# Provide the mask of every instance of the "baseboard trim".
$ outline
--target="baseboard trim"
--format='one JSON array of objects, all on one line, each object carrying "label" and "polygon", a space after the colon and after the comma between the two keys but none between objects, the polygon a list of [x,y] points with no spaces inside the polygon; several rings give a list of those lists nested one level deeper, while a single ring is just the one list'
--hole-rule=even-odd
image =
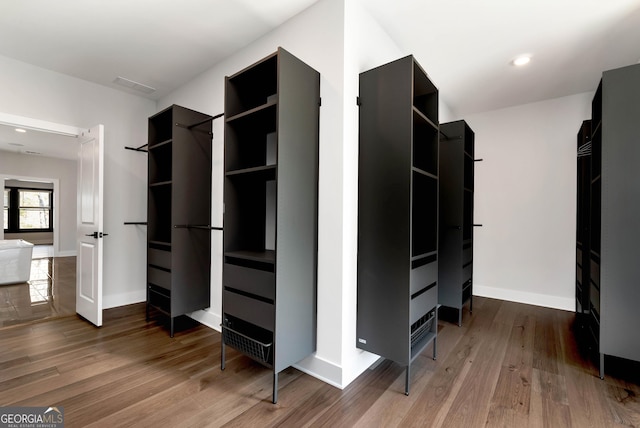
[{"label": "baseboard trim", "polygon": [[293,367],[334,387],[342,389],[346,386],[342,382],[342,378],[343,368],[329,361],[312,354],[312,355],[293,365]]},{"label": "baseboard trim", "polygon": [[69,250],[65,251],[59,251],[53,256],[58,257],[66,257],[77,256],[77,251],[75,250]]},{"label": "baseboard trim", "polygon": [[567,298],[556,296],[546,295],[521,291],[492,287],[474,284],[473,291],[474,296],[485,297],[533,305],[568,311],[575,311],[575,300],[571,298]]},{"label": "baseboard trim", "polygon": [[220,328],[221,320],[221,316],[207,310],[200,310],[187,314],[193,319],[221,333],[221,326]]},{"label": "baseboard trim", "polygon": [[147,301],[146,300],[146,290],[139,291],[103,296],[103,309],[108,309]]}]

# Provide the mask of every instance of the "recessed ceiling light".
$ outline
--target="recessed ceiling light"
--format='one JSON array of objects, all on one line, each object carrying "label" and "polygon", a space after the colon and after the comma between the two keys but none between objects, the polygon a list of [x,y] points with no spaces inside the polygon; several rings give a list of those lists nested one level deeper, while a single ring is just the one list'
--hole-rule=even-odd
[{"label": "recessed ceiling light", "polygon": [[26,133],[27,131],[25,129],[19,128],[15,128],[15,131],[21,133]]},{"label": "recessed ceiling light", "polygon": [[515,66],[523,66],[527,64],[531,61],[531,56],[529,55],[522,55],[517,57],[511,61],[511,64]]}]

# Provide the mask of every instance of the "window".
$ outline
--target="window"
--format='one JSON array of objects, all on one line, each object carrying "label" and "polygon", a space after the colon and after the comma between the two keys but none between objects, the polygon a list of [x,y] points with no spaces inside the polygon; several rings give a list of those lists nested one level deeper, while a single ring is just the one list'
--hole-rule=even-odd
[{"label": "window", "polygon": [[4,212],[4,225],[5,231],[12,233],[35,231],[43,232],[48,231],[52,231],[52,190],[42,189],[27,189],[10,187],[4,189],[4,197],[5,201]]},{"label": "window", "polygon": [[8,230],[9,226],[9,193],[10,193],[8,189],[4,189],[4,202],[3,219],[4,231]]},{"label": "window", "polygon": [[37,230],[50,229],[51,199],[51,191],[47,190],[27,190],[19,189],[19,230]]}]

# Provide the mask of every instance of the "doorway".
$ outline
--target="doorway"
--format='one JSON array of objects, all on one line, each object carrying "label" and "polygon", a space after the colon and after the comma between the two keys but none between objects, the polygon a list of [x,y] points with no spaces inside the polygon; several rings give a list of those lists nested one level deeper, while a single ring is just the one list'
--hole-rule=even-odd
[{"label": "doorway", "polygon": [[[31,274],[28,283],[4,285],[0,286],[2,297],[0,307],[0,326],[12,325],[26,322],[75,314],[76,270],[76,220],[78,193],[76,176],[79,128],[0,113],[0,148],[4,162],[0,158],[0,185],[4,189],[7,183],[13,187],[39,187],[33,183],[51,182],[52,194],[52,209],[53,245],[49,247],[34,247]],[[0,228],[0,239],[14,239],[14,236],[4,236],[4,228]],[[39,243],[34,234],[33,243]],[[18,133],[16,129],[26,131]],[[20,237],[28,241],[28,237]]]}]

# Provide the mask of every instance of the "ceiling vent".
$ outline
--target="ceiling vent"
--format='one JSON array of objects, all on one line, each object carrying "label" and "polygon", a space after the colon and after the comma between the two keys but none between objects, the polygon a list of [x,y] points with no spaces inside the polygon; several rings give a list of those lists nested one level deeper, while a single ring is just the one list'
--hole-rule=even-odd
[{"label": "ceiling vent", "polygon": [[150,94],[156,91],[156,89],[138,82],[136,82],[126,78],[118,76],[114,81],[114,83],[146,94]]}]

